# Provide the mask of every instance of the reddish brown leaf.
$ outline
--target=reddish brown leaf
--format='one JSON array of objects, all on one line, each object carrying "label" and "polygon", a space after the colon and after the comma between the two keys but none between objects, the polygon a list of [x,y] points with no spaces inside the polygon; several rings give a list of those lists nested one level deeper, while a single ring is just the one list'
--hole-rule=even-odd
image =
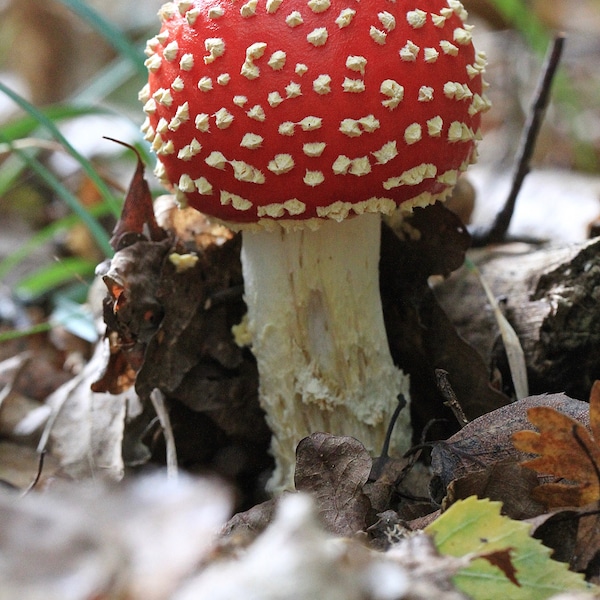
[{"label": "reddish brown leaf", "polygon": [[121,351],[120,345],[114,348],[110,347],[110,352],[107,363],[104,367],[98,379],[91,384],[91,391],[100,393],[104,392],[112,394],[120,394],[132,387],[135,383],[136,373],[132,365],[128,355]]},{"label": "reddish brown leaf", "polygon": [[595,440],[600,440],[600,380],[596,380],[593,384],[590,394],[589,405],[590,403],[590,427]]},{"label": "reddish brown leaf", "polygon": [[160,241],[166,237],[166,233],[158,225],[155,218],[151,193],[148,185],[144,177],[144,164],[138,152],[133,146],[112,138],[107,138],[134,151],[137,157],[137,167],[125,200],[120,218],[115,227],[110,242],[113,249],[118,250],[127,246],[141,239],[149,241]]},{"label": "reddish brown leaf", "polygon": [[[549,475],[566,480],[566,483],[546,483],[533,490],[533,497],[542,502],[549,508],[565,506],[581,506],[600,499],[600,448],[594,436],[579,422],[553,408],[540,406],[531,408],[526,412],[530,421],[539,431],[518,431],[513,436],[513,443],[518,450],[538,456],[522,463],[526,467],[534,470],[541,475]],[[590,427],[592,431],[600,431],[600,394],[596,384],[590,400]]]},{"label": "reddish brown leaf", "polygon": [[598,496],[598,487],[587,484],[571,484],[547,483],[540,486],[532,491],[532,497],[541,502],[548,508],[575,506],[582,506],[587,504],[587,498],[594,498]]}]

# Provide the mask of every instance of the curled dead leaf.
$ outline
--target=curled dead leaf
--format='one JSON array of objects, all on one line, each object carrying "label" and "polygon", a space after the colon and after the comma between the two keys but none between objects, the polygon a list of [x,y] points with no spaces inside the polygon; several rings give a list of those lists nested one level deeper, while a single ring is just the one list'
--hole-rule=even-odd
[{"label": "curled dead leaf", "polygon": [[140,240],[153,241],[161,241],[167,237],[166,232],[158,226],[154,213],[152,197],[148,184],[144,176],[145,166],[138,151],[133,146],[112,138],[105,138],[131,149],[137,155],[137,166],[125,199],[120,218],[115,227],[110,242],[114,250],[119,250]]}]

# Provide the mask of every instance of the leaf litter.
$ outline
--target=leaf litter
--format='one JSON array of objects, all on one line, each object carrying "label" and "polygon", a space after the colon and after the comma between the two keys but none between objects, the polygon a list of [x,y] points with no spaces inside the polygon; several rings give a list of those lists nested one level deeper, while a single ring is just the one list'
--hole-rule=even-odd
[{"label": "leaf litter", "polygon": [[531,407],[527,412],[528,419],[539,431],[522,430],[514,433],[513,442],[517,450],[538,456],[522,463],[524,467],[530,468],[541,475],[551,475],[557,478],[560,482],[543,483],[533,491],[534,498],[544,503],[548,509],[572,506],[582,506],[600,500],[600,447],[597,442],[600,438],[600,381],[596,381],[593,386],[589,402],[589,422],[587,426],[560,411],[547,406]]},{"label": "leaf litter", "polygon": [[[490,496],[505,503],[514,520],[541,511],[530,496],[539,478],[524,477],[520,454],[512,444],[511,434],[527,426],[526,409],[551,405],[567,412],[585,429],[590,422],[580,403],[560,394],[529,398],[513,403],[491,385],[488,369],[458,336],[429,292],[428,277],[447,274],[462,262],[469,241],[450,213],[441,207],[431,207],[430,213],[418,210],[404,223],[384,227],[381,283],[388,330],[396,362],[416,363],[413,401],[425,399],[414,417],[430,440],[439,433],[428,424],[433,415],[446,414],[447,423],[438,432],[452,432],[461,428],[434,382],[436,369],[446,370],[458,405],[471,421],[447,441],[431,442],[434,480],[410,458],[387,457],[375,471],[372,459],[357,440],[316,432],[299,445],[295,492],[262,502],[262,487],[271,465],[267,452],[269,434],[257,402],[257,372],[250,352],[236,345],[230,331],[244,316],[238,237],[196,212],[176,210],[169,197],[158,200],[154,211],[139,166],[112,239],[116,256],[100,270],[108,292],[104,304],[105,338],[84,370],[42,398],[52,412],[40,449],[49,441],[51,475],[20,504],[12,495],[0,509],[14,524],[14,536],[34,525],[43,513],[53,535],[87,546],[96,577],[87,578],[88,592],[105,597],[155,598],[236,597],[254,590],[257,598],[334,598],[332,589],[344,599],[431,598],[466,599],[465,569],[477,579],[493,568],[503,594],[517,598],[515,589],[530,591],[532,598],[545,598],[560,590],[589,589],[582,578],[563,577],[563,585],[543,592],[524,578],[520,557],[530,538],[526,532],[493,547],[484,543],[451,557],[433,533],[445,530],[453,514],[466,524],[474,513],[489,525],[497,506],[474,498]],[[189,480],[182,474],[174,481],[139,475],[117,489],[100,482],[82,491],[81,478],[120,479],[125,472],[145,464],[164,462],[167,449],[172,462],[176,451],[179,468],[211,475]],[[600,543],[594,531],[595,512],[579,513],[580,528],[572,544],[581,550],[570,566],[594,578],[593,565]],[[44,568],[82,569],[67,549],[57,554],[57,563],[37,567],[40,573],[5,571],[0,576],[21,595],[35,585]],[[190,522],[204,528],[202,550],[189,548]],[[544,573],[564,573],[543,549],[538,551]],[[148,502],[132,505],[135,485],[154,489]],[[179,493],[195,495],[200,495],[192,510],[172,503]],[[519,492],[524,501],[511,505],[508,501],[522,479],[529,481]],[[162,432],[150,399],[160,393]],[[64,590],[45,586],[45,598],[65,598]],[[44,549],[39,540],[24,541],[24,553]],[[419,494],[412,493],[407,477],[417,474],[421,481]],[[453,231],[446,248],[437,229]],[[416,342],[421,356],[408,358],[410,345]],[[72,501],[86,509],[66,515]],[[475,598],[492,598],[486,589],[473,592]],[[513,532],[513,520],[503,516],[502,526]],[[532,530],[552,537],[540,522]],[[148,521],[147,510],[161,516],[158,521]],[[177,531],[171,520],[176,518],[185,525]],[[61,508],[55,497],[71,499]],[[409,264],[403,256],[419,257]],[[63,487],[70,477],[78,483]],[[111,549],[105,545],[107,530]]]}]

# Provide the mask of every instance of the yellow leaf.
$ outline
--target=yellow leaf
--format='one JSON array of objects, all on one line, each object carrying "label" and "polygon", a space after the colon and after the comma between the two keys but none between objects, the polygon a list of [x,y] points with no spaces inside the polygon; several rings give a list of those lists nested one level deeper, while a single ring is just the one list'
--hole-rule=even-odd
[{"label": "yellow leaf", "polygon": [[[550,558],[551,551],[529,535],[530,525],[501,515],[501,503],[484,499],[479,501],[475,496],[457,502],[425,529],[426,533],[433,536],[436,547],[440,553],[457,557],[470,555],[475,557],[469,566],[459,571],[453,579],[456,586],[475,600],[543,600],[561,592],[593,589],[585,582],[582,575],[569,571],[566,564],[555,561]],[[486,560],[485,556],[491,553],[508,550],[519,586],[511,582],[503,570]]]}]

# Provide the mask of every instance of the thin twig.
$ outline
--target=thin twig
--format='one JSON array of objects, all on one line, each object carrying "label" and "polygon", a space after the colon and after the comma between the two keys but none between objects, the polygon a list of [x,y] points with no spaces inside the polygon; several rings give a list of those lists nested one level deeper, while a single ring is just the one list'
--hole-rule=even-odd
[{"label": "thin twig", "polygon": [[381,457],[389,458],[389,450],[391,442],[392,434],[401,411],[407,406],[407,402],[405,396],[401,393],[397,396],[398,403],[390,420],[381,453]]},{"label": "thin twig", "polygon": [[448,376],[448,372],[442,369],[436,369],[435,372],[437,386],[444,399],[444,405],[450,408],[458,422],[461,428],[465,426],[469,422],[450,383]]},{"label": "thin twig", "polygon": [[525,179],[531,169],[531,161],[541,127],[550,98],[553,81],[560,63],[566,38],[564,33],[559,33],[555,37],[546,57],[541,76],[534,97],[534,101],[527,120],[520,142],[516,158],[516,167],[510,192],[503,208],[496,216],[494,223],[488,231],[479,236],[475,235],[473,245],[480,246],[502,242],[506,237],[516,205],[516,201]]},{"label": "thin twig", "polygon": [[381,452],[381,455],[374,460],[369,479],[371,481],[375,481],[380,478],[389,459],[389,450],[391,442],[392,434],[401,411],[408,405],[405,397],[401,392],[397,397],[398,403],[388,425],[384,442]]}]

